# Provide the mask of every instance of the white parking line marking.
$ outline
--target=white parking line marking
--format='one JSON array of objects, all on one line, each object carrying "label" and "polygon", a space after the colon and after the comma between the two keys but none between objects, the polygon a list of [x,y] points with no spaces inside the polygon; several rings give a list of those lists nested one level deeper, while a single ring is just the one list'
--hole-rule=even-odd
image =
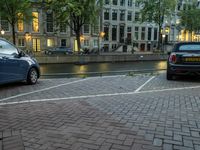
[{"label": "white parking line marking", "polygon": [[70,97],[58,98],[46,99],[32,100],[20,101],[16,102],[0,103],[0,105],[17,104],[26,103],[31,102],[29,103],[38,102],[55,101],[66,100],[79,99],[84,98],[88,98],[105,97],[114,96],[127,95],[142,94],[147,93],[160,92],[169,91],[182,90],[195,89],[200,88],[200,86],[195,86],[191,87],[187,87],[177,88],[164,89],[158,90],[142,91],[134,92],[136,91],[132,92],[122,93],[104,94],[93,95],[79,96]]},{"label": "white parking line marking", "polygon": [[85,78],[87,79],[83,79],[79,80],[66,83],[57,85],[56,86],[52,86],[47,88],[42,89],[30,92],[20,94],[13,96],[8,97],[6,98],[0,99],[0,102],[3,101],[9,100],[15,98],[27,95],[40,92],[48,90],[59,87],[71,84],[85,81],[91,79],[89,78]]},{"label": "white parking line marking", "polygon": [[138,92],[147,84],[153,79],[156,77],[154,76],[153,75],[150,79],[145,82],[145,83],[135,90],[135,92]]}]

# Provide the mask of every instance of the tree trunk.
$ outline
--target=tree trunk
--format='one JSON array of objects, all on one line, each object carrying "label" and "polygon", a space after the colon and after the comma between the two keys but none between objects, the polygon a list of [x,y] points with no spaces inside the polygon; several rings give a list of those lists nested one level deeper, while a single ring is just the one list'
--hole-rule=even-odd
[{"label": "tree trunk", "polygon": [[81,45],[80,36],[80,32],[78,31],[74,32],[76,33],[76,37],[78,49],[78,53],[80,53]]},{"label": "tree trunk", "polygon": [[158,40],[158,44],[157,49],[160,50],[161,46],[161,41],[162,43],[161,38],[162,40],[161,29],[161,25],[159,23],[159,27]]},{"label": "tree trunk", "polygon": [[16,39],[15,30],[15,24],[13,22],[11,26],[12,26],[12,32],[13,44],[16,45],[16,41],[15,37]]}]

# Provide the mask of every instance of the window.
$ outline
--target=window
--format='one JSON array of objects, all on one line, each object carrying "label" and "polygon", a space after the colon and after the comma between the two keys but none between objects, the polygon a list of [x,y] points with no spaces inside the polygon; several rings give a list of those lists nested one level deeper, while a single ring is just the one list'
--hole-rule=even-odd
[{"label": "window", "polygon": [[61,39],[61,47],[66,47],[66,39]]},{"label": "window", "polygon": [[157,34],[158,30],[157,28],[154,28],[154,40],[156,41],[158,37],[157,35],[158,33]]},{"label": "window", "polygon": [[139,21],[139,12],[135,12],[135,21]]},{"label": "window", "polygon": [[118,26],[114,25],[112,27],[112,41],[116,41],[117,39],[117,27]]},{"label": "window", "polygon": [[104,3],[105,5],[109,5],[109,1],[111,0],[105,0]]},{"label": "window", "polygon": [[132,12],[130,11],[128,11],[127,18],[128,21],[132,21]]},{"label": "window", "polygon": [[17,24],[17,28],[19,32],[23,32],[24,28],[23,15],[22,13],[18,13],[18,19]]},{"label": "window", "polygon": [[33,38],[32,42],[33,44],[32,45],[33,51],[37,52],[41,51],[41,42],[39,38]]},{"label": "window", "polygon": [[109,40],[109,27],[110,26],[106,25],[104,27],[104,34],[105,32],[104,40],[107,41]]},{"label": "window", "polygon": [[145,27],[142,27],[141,38],[141,40],[145,40]]},{"label": "window", "polygon": [[89,46],[89,41],[90,40],[86,39],[84,41],[84,46]]},{"label": "window", "polygon": [[113,5],[118,5],[118,0],[112,0]]},{"label": "window", "polygon": [[119,39],[120,43],[124,43],[125,42],[124,35],[124,26],[122,26],[124,25],[120,26],[119,37]]},{"label": "window", "polygon": [[132,7],[132,0],[128,0],[128,6],[131,7]]},{"label": "window", "polygon": [[[200,45],[198,44],[188,44],[186,45],[180,45],[178,46],[178,50],[183,51],[199,51],[200,49]],[[198,59],[198,58],[197,57],[197,59]]]},{"label": "window", "polygon": [[96,39],[94,39],[93,44],[94,47],[98,47],[98,40]]},{"label": "window", "polygon": [[120,6],[125,6],[125,0],[120,0]]},{"label": "window", "polygon": [[131,30],[133,29],[131,27],[127,27],[127,32],[133,32]]},{"label": "window", "polygon": [[9,43],[5,41],[1,40],[0,41],[0,53],[3,54],[10,55],[16,53],[18,53],[17,49]]},{"label": "window", "polygon": [[125,12],[126,11],[122,10],[120,12],[120,21],[124,21],[125,19]]},{"label": "window", "polygon": [[25,45],[25,39],[23,38],[18,38],[18,46],[20,47],[24,47]]},{"label": "window", "polygon": [[135,40],[138,40],[139,38],[139,27],[135,27]]},{"label": "window", "polygon": [[48,15],[48,12],[46,16],[47,18],[46,24],[47,26],[47,32],[53,32],[53,13],[49,13]]},{"label": "window", "polygon": [[9,31],[9,22],[3,17],[2,16],[0,20],[1,22],[1,28],[5,31]]},{"label": "window", "polygon": [[127,42],[126,40],[127,44],[131,44],[132,38],[132,27],[127,27]]},{"label": "window", "polygon": [[152,33],[152,28],[148,28],[148,39],[150,42]]},{"label": "window", "polygon": [[39,32],[39,13],[37,12],[32,12],[33,19],[32,22],[32,30],[35,32]]},{"label": "window", "polygon": [[66,33],[67,31],[67,27],[65,23],[60,23],[60,32],[62,33]]},{"label": "window", "polygon": [[99,27],[100,26],[96,25],[94,26],[93,27],[93,34],[98,34],[99,32]]},{"label": "window", "polygon": [[47,39],[47,47],[54,47],[54,40],[52,39]]},{"label": "window", "polygon": [[90,25],[86,24],[84,26],[84,33],[89,34],[89,26]]},{"label": "window", "polygon": [[107,10],[104,10],[104,20],[109,20],[109,9],[105,9]]},{"label": "window", "polygon": [[117,20],[117,10],[112,10],[112,20]]},{"label": "window", "polygon": [[140,2],[135,1],[137,2],[135,2],[135,7],[139,7],[140,6]]}]

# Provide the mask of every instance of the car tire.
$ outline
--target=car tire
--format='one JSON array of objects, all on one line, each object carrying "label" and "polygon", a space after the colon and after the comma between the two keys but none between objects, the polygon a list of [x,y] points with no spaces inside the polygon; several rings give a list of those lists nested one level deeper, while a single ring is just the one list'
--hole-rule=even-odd
[{"label": "car tire", "polygon": [[169,73],[168,69],[166,75],[167,80],[172,80],[173,79],[173,75],[170,73]]},{"label": "car tire", "polygon": [[38,73],[36,69],[35,68],[31,68],[28,73],[27,79],[27,83],[31,85],[34,84],[36,84],[38,79]]}]

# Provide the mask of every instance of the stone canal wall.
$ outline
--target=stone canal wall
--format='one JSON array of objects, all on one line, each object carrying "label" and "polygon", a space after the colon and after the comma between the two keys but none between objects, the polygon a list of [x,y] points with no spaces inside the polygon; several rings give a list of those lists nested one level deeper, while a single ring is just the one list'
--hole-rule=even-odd
[{"label": "stone canal wall", "polygon": [[70,55],[58,56],[54,55],[50,56],[36,56],[37,61],[41,64],[54,63],[81,63],[79,64],[86,63],[90,63],[107,62],[121,62],[136,61],[140,61],[157,60],[166,60],[168,56],[169,55],[163,54],[144,54],[120,55],[113,55],[111,54],[107,55],[103,54],[105,55]]}]

